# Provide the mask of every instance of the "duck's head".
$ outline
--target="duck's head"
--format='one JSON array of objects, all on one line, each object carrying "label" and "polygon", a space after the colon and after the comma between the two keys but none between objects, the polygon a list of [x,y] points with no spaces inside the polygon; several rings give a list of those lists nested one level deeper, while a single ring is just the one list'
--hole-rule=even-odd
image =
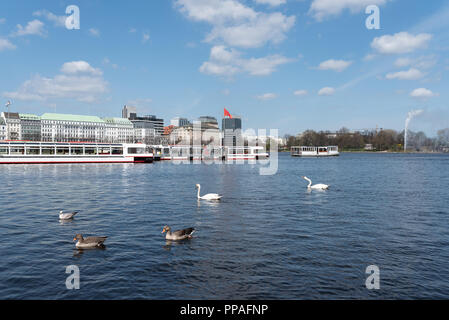
[{"label": "duck's head", "polygon": [[80,234],[76,234],[73,240],[73,241],[82,240],[83,240],[83,236]]},{"label": "duck's head", "polygon": [[168,226],[164,226],[162,232],[160,233],[170,232],[171,228]]}]

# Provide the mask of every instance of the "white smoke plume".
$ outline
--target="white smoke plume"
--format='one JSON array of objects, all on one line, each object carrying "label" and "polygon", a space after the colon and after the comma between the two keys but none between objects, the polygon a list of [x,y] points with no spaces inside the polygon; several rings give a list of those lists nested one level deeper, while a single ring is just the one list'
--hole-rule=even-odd
[{"label": "white smoke plume", "polygon": [[408,127],[411,120],[416,116],[420,115],[425,110],[420,109],[418,110],[413,110],[409,112],[405,122],[404,141],[404,151],[408,150],[407,149],[407,137]]}]

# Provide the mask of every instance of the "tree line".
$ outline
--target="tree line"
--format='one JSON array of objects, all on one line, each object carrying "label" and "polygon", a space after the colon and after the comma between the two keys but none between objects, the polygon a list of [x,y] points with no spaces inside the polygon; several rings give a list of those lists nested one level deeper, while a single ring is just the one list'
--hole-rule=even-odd
[{"label": "tree line", "polygon": [[[366,132],[353,132],[343,127],[335,133],[331,133],[327,131],[320,131],[308,130],[296,136],[288,135],[284,137],[286,142],[285,149],[290,150],[290,146],[322,146],[337,145],[340,151],[359,151],[366,150],[399,152],[404,150],[404,131],[399,132],[391,129],[383,129]],[[438,131],[436,137],[427,137],[425,133],[421,131],[418,132],[408,131],[407,140],[407,151],[430,152],[449,152],[449,127]]]}]

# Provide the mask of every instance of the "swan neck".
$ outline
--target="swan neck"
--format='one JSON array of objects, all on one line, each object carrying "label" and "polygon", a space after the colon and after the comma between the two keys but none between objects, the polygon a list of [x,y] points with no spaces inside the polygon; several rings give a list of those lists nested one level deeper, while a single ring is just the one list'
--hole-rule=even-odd
[{"label": "swan neck", "polygon": [[202,198],[200,196],[200,188],[201,188],[199,185],[197,195],[198,199]]}]

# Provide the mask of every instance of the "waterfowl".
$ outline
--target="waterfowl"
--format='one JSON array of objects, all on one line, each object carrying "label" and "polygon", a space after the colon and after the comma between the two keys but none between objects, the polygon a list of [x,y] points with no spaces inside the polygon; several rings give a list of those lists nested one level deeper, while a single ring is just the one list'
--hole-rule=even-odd
[{"label": "waterfowl", "polygon": [[79,240],[78,241],[75,246],[80,249],[87,248],[104,247],[104,242],[105,242],[107,238],[106,236],[94,237],[90,237],[82,238],[84,237],[80,234],[76,234],[75,239],[74,237],[73,241]]},{"label": "waterfowl", "polygon": [[309,189],[313,189],[324,190],[329,189],[329,185],[323,184],[318,184],[312,185],[312,180],[304,176],[301,178],[303,178],[309,182],[308,186],[306,187]]},{"label": "waterfowl", "polygon": [[210,193],[203,196],[200,196],[200,188],[201,188],[200,184],[196,184],[196,188],[198,189],[197,197],[198,199],[207,200],[219,200],[223,197],[221,195],[214,193]]},{"label": "waterfowl", "polygon": [[178,240],[191,239],[192,235],[195,231],[195,229],[193,228],[188,228],[172,232],[170,227],[165,225],[161,233],[163,233],[167,232],[166,236],[166,240]]},{"label": "waterfowl", "polygon": [[79,211],[69,212],[65,213],[61,210],[59,214],[59,219],[62,220],[68,220],[73,218],[78,212]]}]

